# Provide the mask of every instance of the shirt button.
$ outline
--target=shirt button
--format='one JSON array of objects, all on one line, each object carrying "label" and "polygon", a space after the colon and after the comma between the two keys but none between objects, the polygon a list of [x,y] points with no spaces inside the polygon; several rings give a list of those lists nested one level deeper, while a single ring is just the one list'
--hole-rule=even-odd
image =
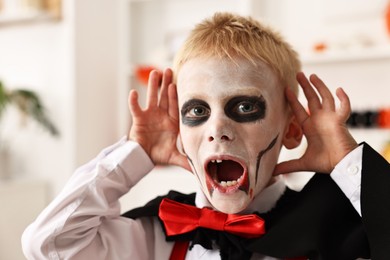
[{"label": "shirt button", "polygon": [[359,171],[359,167],[355,165],[349,167],[348,168],[347,170],[350,175],[356,175]]}]

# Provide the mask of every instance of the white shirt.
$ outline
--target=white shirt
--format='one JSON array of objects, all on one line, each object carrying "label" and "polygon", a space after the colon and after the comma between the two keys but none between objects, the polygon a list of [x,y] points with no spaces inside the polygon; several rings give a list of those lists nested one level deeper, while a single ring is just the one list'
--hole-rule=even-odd
[{"label": "white shirt", "polygon": [[[105,149],[92,161],[76,170],[62,191],[24,232],[22,238],[22,245],[25,256],[29,259],[105,259],[113,260],[120,259],[169,259],[174,243],[165,241],[165,237],[156,218],[145,218],[134,220],[120,216],[120,209],[119,198],[126,193],[149,172],[154,168],[154,164],[145,152],[136,142],[123,140]],[[335,168],[331,176],[351,201],[355,208],[360,213],[360,189],[362,150],[361,145],[342,160]],[[282,181],[278,181],[266,189],[249,205],[260,212],[265,212],[272,208],[285,190],[285,186]],[[219,250],[207,250],[197,244],[193,249],[188,251],[185,259],[220,259]],[[209,205],[202,192],[198,192],[196,198],[196,206],[201,207]],[[254,254],[252,259],[270,260],[275,258]]]}]

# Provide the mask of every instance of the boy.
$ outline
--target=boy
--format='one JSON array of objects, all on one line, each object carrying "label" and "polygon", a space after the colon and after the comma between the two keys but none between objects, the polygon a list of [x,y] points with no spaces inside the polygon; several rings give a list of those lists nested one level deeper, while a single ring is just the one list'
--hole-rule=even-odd
[{"label": "boy", "polygon": [[[128,138],[103,151],[95,160],[77,170],[61,193],[26,230],[22,238],[25,255],[30,259],[271,259],[355,259],[359,257],[382,259],[389,257],[390,227],[383,220],[390,216],[387,185],[390,181],[389,164],[366,144],[358,145],[344,126],[350,112],[349,98],[341,88],[335,92],[340,101],[340,108],[336,109],[333,96],[323,82],[314,74],[308,79],[300,72],[300,65],[296,53],[276,34],[252,19],[223,13],[204,21],[195,27],[175,60],[174,75],[169,68],[162,74],[153,70],[149,79],[146,110],[140,109],[137,92],[131,91],[129,98],[129,106],[133,116],[133,123]],[[142,208],[133,210],[120,217],[119,199],[157,164],[175,164],[189,170],[196,176],[201,190],[194,195],[171,193],[166,197],[157,198]],[[301,170],[318,172],[299,194],[288,189],[277,175]],[[300,143],[303,134],[307,138],[308,146],[304,155],[298,159],[277,164],[281,147],[294,148]],[[309,114],[296,99],[297,86],[296,77],[308,101]],[[188,219],[195,227],[182,226]],[[204,216],[200,220],[192,219],[195,215]]]}]

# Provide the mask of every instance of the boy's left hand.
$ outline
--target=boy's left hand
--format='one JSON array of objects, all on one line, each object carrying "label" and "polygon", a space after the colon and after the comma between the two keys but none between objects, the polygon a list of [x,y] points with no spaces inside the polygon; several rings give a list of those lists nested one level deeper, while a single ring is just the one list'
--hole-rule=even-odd
[{"label": "boy's left hand", "polygon": [[335,91],[340,103],[340,107],[336,109],[334,97],[320,78],[315,75],[310,75],[310,82],[303,73],[298,73],[297,79],[302,88],[308,103],[309,112],[307,112],[290,88],[286,88],[286,95],[296,119],[301,126],[304,134],[307,140],[307,149],[301,158],[283,162],[277,165],[274,171],[274,175],[299,171],[311,171],[325,173],[331,173],[337,163],[345,157],[345,156],[359,145],[351,135],[347,128],[346,123],[351,111],[350,101],[343,89],[339,88]]}]

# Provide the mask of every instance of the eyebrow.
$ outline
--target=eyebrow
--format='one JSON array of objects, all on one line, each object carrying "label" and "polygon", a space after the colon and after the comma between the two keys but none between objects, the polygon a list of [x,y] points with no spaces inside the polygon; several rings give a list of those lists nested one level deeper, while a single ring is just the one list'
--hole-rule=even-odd
[{"label": "eyebrow", "polygon": [[[231,97],[243,95],[250,96],[262,96],[263,90],[258,87],[250,85],[251,86],[245,85],[234,89],[235,90],[228,90],[219,98],[226,99],[231,99]],[[207,99],[208,95],[206,94],[200,94],[194,91],[194,92],[189,91],[182,97],[185,101],[185,99],[190,100],[194,99],[195,100],[203,100]],[[243,94],[243,91],[245,91],[245,94]],[[212,91],[212,89],[209,90]]]}]

